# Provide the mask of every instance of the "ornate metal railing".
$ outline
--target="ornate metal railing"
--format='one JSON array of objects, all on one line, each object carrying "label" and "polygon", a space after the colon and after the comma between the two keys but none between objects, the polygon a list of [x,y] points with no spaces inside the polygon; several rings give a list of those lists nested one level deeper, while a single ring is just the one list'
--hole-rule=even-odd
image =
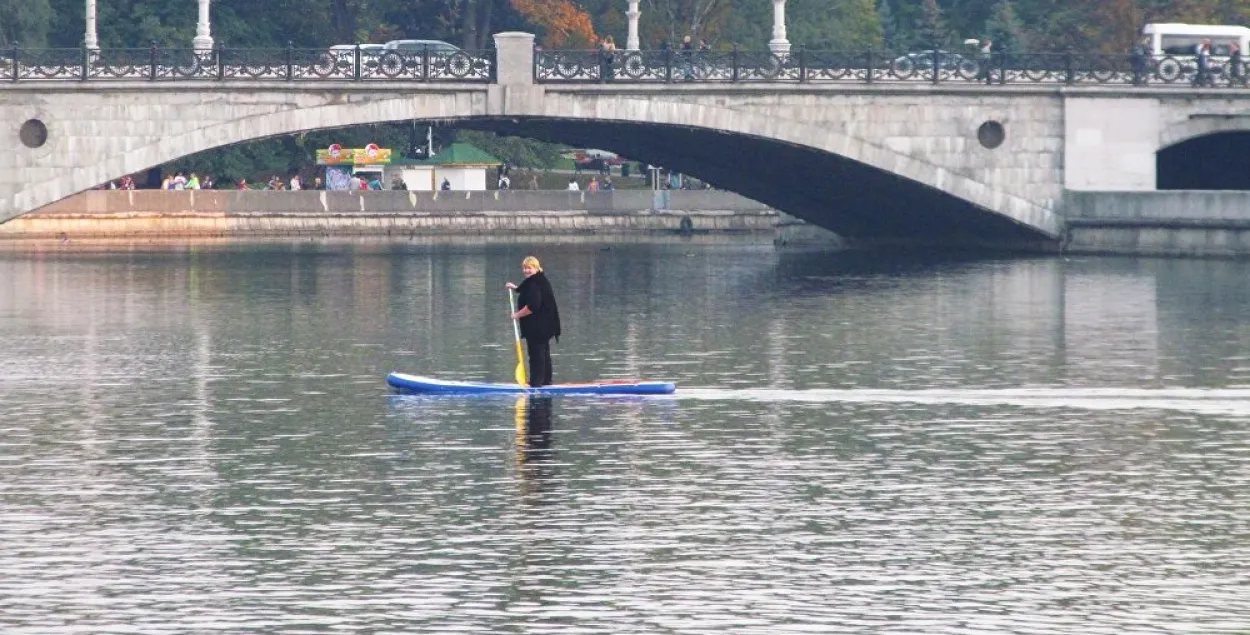
[{"label": "ornate metal railing", "polygon": [[[1196,86],[1246,86],[1246,69],[1240,60],[1213,59],[1203,68],[1194,56],[1163,56],[1155,58],[1095,53],[996,53],[987,58],[944,51],[901,53],[885,51],[811,51],[800,49],[782,56],[766,51],[618,51],[608,57],[597,51],[535,51],[534,76],[540,83],[723,83],[780,82],[803,83],[880,83],[901,82],[1015,84],[1025,83]],[[495,51],[381,50],[363,47],[344,49],[233,49],[221,47],[208,51],[151,47],[140,49],[0,49],[0,81],[212,80],[345,81],[491,82],[496,75]]]},{"label": "ornate metal railing", "polygon": [[88,81],[127,80],[167,81],[174,80],[270,80],[293,81],[324,80],[356,81],[401,80],[427,82],[490,82],[496,76],[494,51],[389,50],[381,51],[358,47],[351,49],[230,49],[222,47],[207,51],[153,47],[142,49],[20,49],[16,47],[0,50],[0,79],[9,81],[70,80]]},{"label": "ornate metal railing", "polygon": [[618,51],[609,56],[597,51],[538,51],[535,56],[535,78],[541,83],[682,83],[787,82],[798,83],[837,82],[879,83],[900,82],[1015,84],[1026,83],[1198,86],[1246,86],[1244,62],[1233,60],[1211,60],[1203,70],[1194,56],[1167,56],[1152,58],[1129,55],[1066,52],[1052,53],[995,53],[987,58],[944,51],[901,53],[885,51],[817,51],[797,50],[783,56],[765,51]]}]

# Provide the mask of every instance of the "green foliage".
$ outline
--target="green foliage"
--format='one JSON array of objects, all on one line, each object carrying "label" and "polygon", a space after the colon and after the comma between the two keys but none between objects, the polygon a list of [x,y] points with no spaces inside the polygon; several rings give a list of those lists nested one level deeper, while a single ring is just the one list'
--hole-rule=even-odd
[{"label": "green foliage", "polygon": [[[861,50],[881,47],[883,42],[882,25],[872,0],[791,0],[787,5],[787,16],[791,10],[804,15],[820,16],[799,22],[788,28],[788,37],[793,45],[816,50]],[[795,5],[792,10],[791,2]]]},{"label": "green foliage", "polygon": [[35,48],[47,46],[49,33],[52,27],[52,10],[49,0],[0,0],[0,46],[7,48],[17,44],[24,47]]},{"label": "green foliage", "polygon": [[1006,51],[1021,51],[1024,38],[1024,28],[1015,12],[1014,7],[1010,0],[1000,0],[995,6],[992,14],[986,25],[986,35],[993,40],[996,49]]},{"label": "green foliage", "polygon": [[474,145],[512,166],[532,168],[545,168],[553,165],[561,159],[561,153],[566,150],[565,146],[540,142],[513,136],[502,136],[491,132],[468,130],[459,130],[456,135],[456,140]]},{"label": "green foliage", "polygon": [[936,0],[923,0],[921,13],[917,24],[916,33],[918,37],[917,43],[925,47],[939,48],[947,46],[950,39],[943,13]]},{"label": "green foliage", "polygon": [[880,0],[877,9],[878,20],[882,28],[883,39],[885,47],[889,49],[895,49],[899,48],[898,34],[898,27],[889,0]]}]

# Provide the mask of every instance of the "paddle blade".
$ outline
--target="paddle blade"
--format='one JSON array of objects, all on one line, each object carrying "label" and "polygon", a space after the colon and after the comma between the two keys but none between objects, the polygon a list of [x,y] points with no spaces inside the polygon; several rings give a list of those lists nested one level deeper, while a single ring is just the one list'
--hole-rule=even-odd
[{"label": "paddle blade", "polygon": [[518,360],[518,364],[516,365],[514,374],[517,384],[524,386],[528,384],[526,368],[525,366],[521,342],[518,340],[516,343],[516,348]]}]

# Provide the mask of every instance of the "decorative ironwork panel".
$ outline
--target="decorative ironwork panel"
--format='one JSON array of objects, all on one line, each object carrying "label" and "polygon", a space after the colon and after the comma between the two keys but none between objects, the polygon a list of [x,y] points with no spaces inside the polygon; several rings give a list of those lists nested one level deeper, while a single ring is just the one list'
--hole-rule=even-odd
[{"label": "decorative ironwork panel", "polygon": [[90,73],[91,79],[145,79],[149,76],[152,60],[152,49],[119,49],[101,50],[93,52],[91,56],[92,67]]},{"label": "decorative ironwork panel", "polygon": [[605,61],[602,54],[597,51],[574,51],[536,52],[535,61],[535,79],[540,82],[598,82],[604,77]]},{"label": "decorative ironwork panel", "polygon": [[[1013,84],[1149,85],[1194,88],[1209,86],[1246,87],[1247,70],[1242,61],[1216,57],[1203,62],[1193,55],[1160,56],[1062,52],[979,53],[936,50],[905,52],[875,51],[810,51],[801,49],[782,55],[760,50],[685,51],[681,50],[617,51],[607,56],[598,50],[535,51],[534,74],[539,83],[879,83],[899,82]],[[155,47],[93,50],[84,48],[22,49],[0,49],[0,81],[97,81],[120,80],[175,81],[199,80],[304,81],[348,81],[489,82],[494,78],[494,51],[350,49],[219,49],[204,51]]]},{"label": "decorative ironwork panel", "polygon": [[37,80],[149,80],[266,80],[281,81],[336,80],[381,80],[487,82],[494,76],[494,51],[395,51],[300,49],[218,49],[206,51],[149,47],[140,49],[0,49],[0,79],[10,81]]},{"label": "decorative ironwork panel", "polygon": [[83,49],[79,48],[41,49],[21,50],[15,68],[17,80],[32,79],[58,79],[71,80],[80,79],[82,74],[83,54]]}]

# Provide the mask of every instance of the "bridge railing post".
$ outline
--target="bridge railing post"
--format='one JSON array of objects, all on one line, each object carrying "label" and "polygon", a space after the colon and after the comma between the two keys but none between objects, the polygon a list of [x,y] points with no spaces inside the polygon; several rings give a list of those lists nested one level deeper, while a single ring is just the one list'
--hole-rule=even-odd
[{"label": "bridge railing post", "polygon": [[731,52],[731,62],[732,66],[731,81],[734,82],[738,82],[740,77],[739,72],[740,61],[739,58],[739,50],[737,45],[735,44]]},{"label": "bridge railing post", "polygon": [[940,52],[939,48],[935,46],[932,55],[932,83],[937,85],[940,81],[940,70],[941,66],[940,61]]},{"label": "bridge railing post", "polygon": [[424,44],[422,52],[422,67],[421,76],[422,80],[428,82],[431,76],[430,69],[430,50],[428,44]]},{"label": "bridge railing post", "polygon": [[998,68],[999,72],[998,83],[1001,85],[1005,85],[1007,78],[1008,52],[1004,51],[999,51],[996,57],[998,61]]},{"label": "bridge railing post", "polygon": [[17,82],[20,76],[18,64],[19,62],[19,48],[17,42],[14,42],[11,48],[10,54],[11,66],[11,82]]},{"label": "bridge railing post", "polygon": [[1065,84],[1070,85],[1074,84],[1075,80],[1075,68],[1074,55],[1072,49],[1067,49],[1064,54],[1065,66]]},{"label": "bridge railing post", "polygon": [[502,86],[527,86],[535,84],[537,79],[536,68],[535,38],[533,34],[522,32],[501,32],[493,35],[495,46],[497,66],[495,84]]},{"label": "bridge railing post", "polygon": [[84,42],[81,48],[81,64],[80,81],[86,81],[89,77],[90,54],[90,50]]},{"label": "bridge railing post", "polygon": [[293,78],[293,71],[294,51],[293,42],[289,40],[285,52],[285,79],[290,82]]},{"label": "bridge railing post", "polygon": [[799,75],[798,79],[800,83],[806,83],[808,79],[807,76],[807,56],[805,47],[800,46],[798,52],[798,57]]},{"label": "bridge railing post", "polygon": [[671,83],[673,80],[673,67],[672,52],[671,47],[664,50],[665,83]]},{"label": "bridge railing post", "polygon": [[362,75],[361,68],[362,64],[361,51],[361,47],[359,43],[357,43],[354,48],[353,53],[353,79],[359,81]]},{"label": "bridge railing post", "polygon": [[158,50],[156,41],[152,41],[150,46],[149,65],[149,80],[152,81],[156,80],[158,73]]},{"label": "bridge railing post", "polygon": [[866,83],[870,84],[874,82],[875,59],[874,50],[870,48],[866,54],[866,66],[865,79]]},{"label": "bridge railing post", "polygon": [[215,52],[217,76],[218,81],[223,81],[225,76],[225,47],[224,40],[218,40],[218,41],[215,47]]}]

